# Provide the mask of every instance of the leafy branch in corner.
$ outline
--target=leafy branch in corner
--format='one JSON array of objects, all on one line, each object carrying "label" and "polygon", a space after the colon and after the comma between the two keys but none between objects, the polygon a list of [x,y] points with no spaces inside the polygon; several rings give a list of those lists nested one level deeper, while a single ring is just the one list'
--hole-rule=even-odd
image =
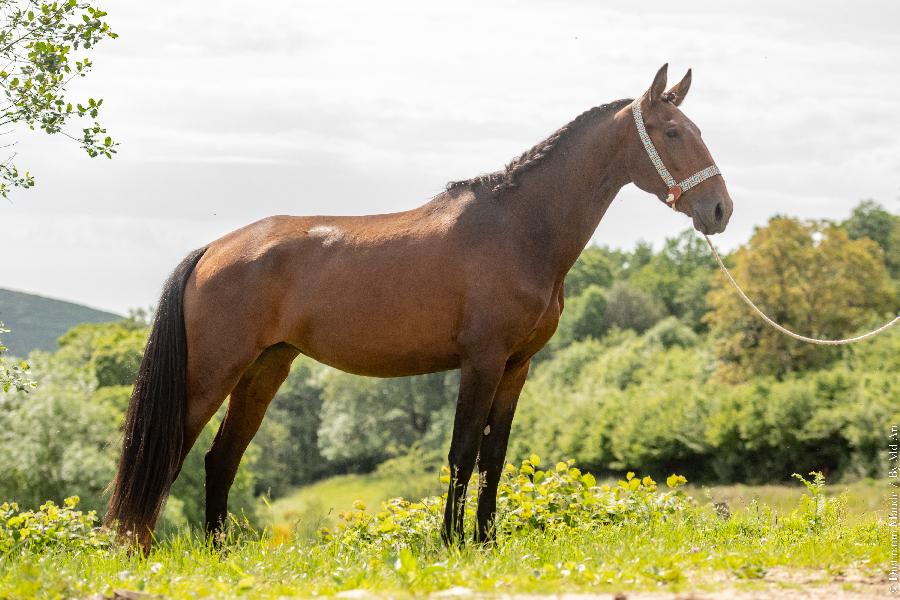
[{"label": "leafy branch in corner", "polygon": [[[94,65],[87,56],[76,57],[76,53],[85,54],[104,39],[117,37],[104,19],[108,14],[90,3],[71,0],[48,2],[33,0],[0,0],[0,128],[11,128],[2,132],[7,135],[23,124],[31,130],[41,129],[48,134],[61,134],[77,142],[89,156],[113,158],[117,145],[97,120],[103,100],[91,98],[82,102],[73,102],[67,96],[67,86],[74,78],[86,76]],[[0,163],[0,196],[7,197],[14,187],[26,188],[34,186],[34,177],[28,172],[21,173],[13,161],[13,153]],[[94,122],[79,133],[72,133],[68,126],[76,119],[88,119]],[[17,142],[13,141],[2,146],[10,149]]]}]

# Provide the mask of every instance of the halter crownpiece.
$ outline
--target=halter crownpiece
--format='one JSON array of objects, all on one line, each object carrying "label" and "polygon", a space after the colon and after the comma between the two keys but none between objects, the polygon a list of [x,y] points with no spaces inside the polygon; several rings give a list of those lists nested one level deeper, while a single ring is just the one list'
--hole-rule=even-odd
[{"label": "halter crownpiece", "polygon": [[646,130],[640,107],[640,97],[632,101],[632,112],[639,137],[650,160],[656,169],[668,189],[667,203],[674,209],[678,200],[682,194],[706,180],[716,175],[721,175],[719,168],[714,164],[707,167],[697,172],[680,182],[676,182],[666,167]]}]

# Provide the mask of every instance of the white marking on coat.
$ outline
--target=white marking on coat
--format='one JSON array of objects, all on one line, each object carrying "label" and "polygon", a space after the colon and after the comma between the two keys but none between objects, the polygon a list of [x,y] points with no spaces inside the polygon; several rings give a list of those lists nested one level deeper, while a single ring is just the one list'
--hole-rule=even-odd
[{"label": "white marking on coat", "polygon": [[323,246],[331,246],[342,238],[342,232],[339,228],[331,226],[326,226],[317,226],[310,229],[307,232],[310,236],[319,237]]}]

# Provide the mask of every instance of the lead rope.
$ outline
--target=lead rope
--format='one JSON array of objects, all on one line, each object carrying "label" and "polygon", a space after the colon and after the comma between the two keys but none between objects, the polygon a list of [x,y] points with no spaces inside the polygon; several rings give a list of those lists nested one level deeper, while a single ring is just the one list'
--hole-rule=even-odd
[{"label": "lead rope", "polygon": [[832,340],[819,339],[803,336],[789,330],[775,322],[760,310],[746,295],[727,269],[708,236],[703,234],[719,266],[745,303],[751,308],[768,324],[775,329],[797,340],[820,345],[842,345],[854,343],[867,339],[885,331],[897,324],[900,319],[900,315],[876,329],[861,335],[851,338]]}]

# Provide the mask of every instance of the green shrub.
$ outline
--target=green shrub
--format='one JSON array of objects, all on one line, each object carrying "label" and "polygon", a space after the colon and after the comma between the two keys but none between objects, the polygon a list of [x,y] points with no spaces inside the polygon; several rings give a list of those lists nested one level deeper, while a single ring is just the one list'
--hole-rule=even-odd
[{"label": "green shrub", "polygon": [[749,383],[726,389],[710,408],[705,438],[713,450],[710,466],[717,480],[760,482],[786,479],[794,470],[872,476],[878,472],[886,425],[897,420],[900,413],[895,401],[900,383],[893,372],[853,372],[839,365],[834,368],[782,381],[771,378],[758,378]]},{"label": "green shrub", "polygon": [[669,491],[660,493],[654,480],[648,476],[637,478],[632,471],[614,487],[607,484],[599,485],[592,474],[580,472],[573,459],[558,463],[551,469],[539,470],[540,459],[536,454],[521,462],[519,469],[508,463],[498,491],[498,530],[505,533],[534,529],[546,530],[588,527],[625,522],[645,522],[666,518],[683,510],[691,503],[678,487],[687,482],[684,477],[673,475],[666,480]]},{"label": "green shrub", "polygon": [[[633,524],[663,521],[687,509],[693,502],[679,487],[687,482],[683,476],[671,475],[665,480],[669,491],[661,492],[652,477],[638,478],[631,472],[615,486],[599,485],[593,475],[582,472],[574,466],[575,460],[557,463],[552,469],[539,470],[539,456],[533,455],[516,467],[510,463],[506,466],[498,488],[498,519],[496,525],[498,534],[513,535],[519,532],[536,531],[564,533],[568,529],[584,529],[626,522]],[[342,513],[337,528],[333,530],[324,529],[319,533],[324,539],[359,552],[372,548],[391,549],[432,544],[437,545],[443,514],[444,497],[429,497],[417,502],[396,498],[385,502],[379,512],[371,513],[359,502],[353,510]],[[466,508],[466,522],[469,529],[473,529],[478,495],[477,475],[472,477]],[[449,483],[450,475],[449,468],[442,469],[442,483]]]},{"label": "green shrub", "polygon": [[98,518],[93,510],[85,513],[77,509],[79,498],[75,496],[65,499],[61,507],[50,501],[44,502],[37,511],[29,510],[20,510],[18,504],[5,502],[0,505],[0,557],[8,556],[26,552],[37,553],[52,549],[81,550],[92,550],[108,546],[111,540],[108,534],[94,527]]},{"label": "green shrub", "polygon": [[617,331],[600,340],[586,340],[572,344],[536,366],[523,391],[510,445],[510,458],[523,458],[529,450],[544,454],[571,456],[591,471],[602,472],[630,469],[653,474],[676,471],[700,481],[751,482],[784,481],[795,471],[822,471],[832,476],[874,476],[879,472],[887,424],[900,421],[900,357],[900,336],[889,334],[844,351],[844,360],[826,369],[809,371],[784,378],[758,377],[736,384],[719,380],[712,338],[699,336],[675,318],[666,318],[639,337],[632,331]]}]

